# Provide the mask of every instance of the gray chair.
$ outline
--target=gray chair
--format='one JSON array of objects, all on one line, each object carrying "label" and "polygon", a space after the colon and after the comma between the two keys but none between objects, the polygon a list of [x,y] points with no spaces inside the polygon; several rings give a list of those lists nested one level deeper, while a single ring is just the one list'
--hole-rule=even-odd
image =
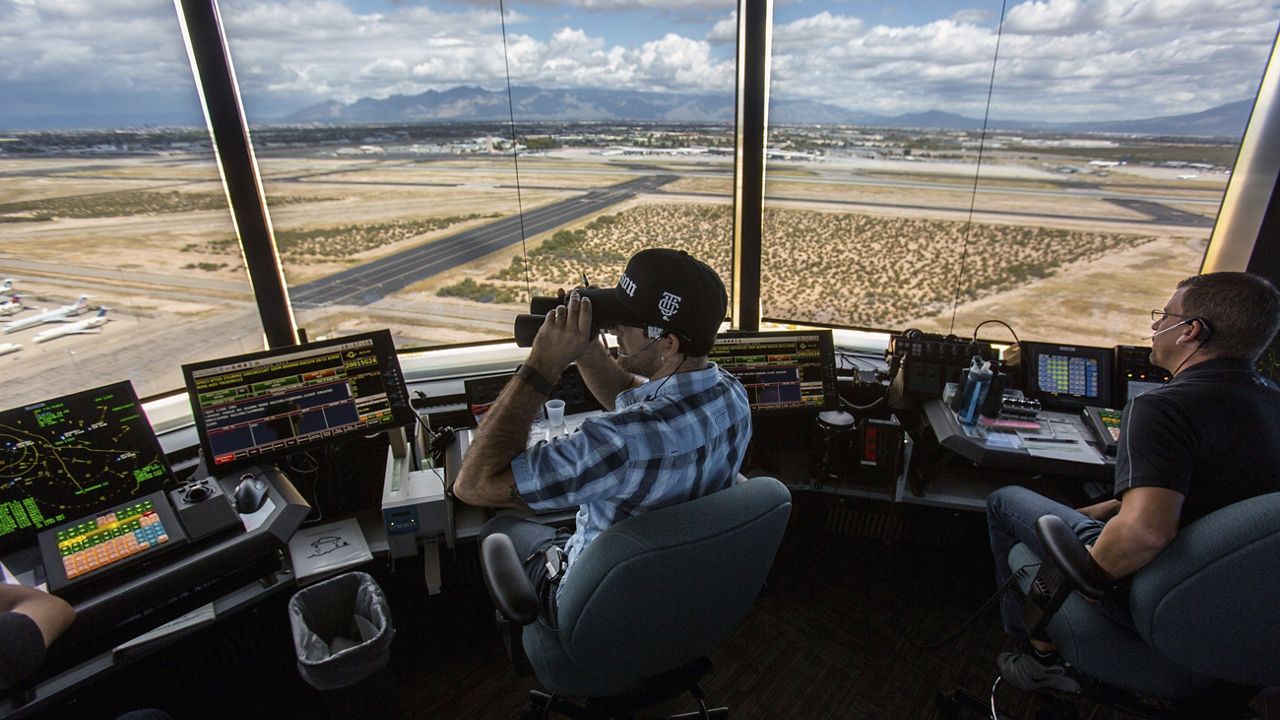
[{"label": "gray chair", "polygon": [[[1225,507],[1185,527],[1154,561],[1133,575],[1128,600],[1136,631],[1117,624],[1081,596],[1101,597],[1109,581],[1073,533],[1056,516],[1041,517],[1036,529],[1046,554],[1074,589],[1048,621],[1046,632],[1066,660],[1101,685],[1087,688],[1093,699],[1133,711],[1167,713],[1172,716],[1228,717],[1259,689],[1280,684],[1280,623],[1275,618],[1280,605],[1280,493],[1271,493]],[[1020,543],[1011,550],[1007,563],[1015,570],[1041,561],[1030,549]],[[1031,604],[1045,588],[1032,589],[1037,575],[1025,572],[1019,581]]]},{"label": "gray chair", "polygon": [[[557,629],[538,618],[538,604],[508,537],[499,534],[486,537],[481,549],[484,578],[498,610],[514,625],[524,626],[523,646],[536,676],[547,692],[533,691],[530,707],[543,718],[551,711],[579,718],[609,718],[629,715],[638,709],[691,690],[701,709],[687,717],[725,717],[727,709],[707,710],[697,680],[710,666],[705,656],[742,623],[762,589],[787,525],[791,504],[789,491],[776,479],[761,476],[697,499],[628,519],[599,535],[578,559],[558,596]],[[570,705],[564,698],[587,699],[584,706]]]}]

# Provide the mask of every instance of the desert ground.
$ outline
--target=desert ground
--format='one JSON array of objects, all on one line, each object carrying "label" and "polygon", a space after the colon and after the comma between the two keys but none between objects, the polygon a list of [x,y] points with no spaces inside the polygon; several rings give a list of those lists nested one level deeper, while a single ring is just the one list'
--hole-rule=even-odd
[{"label": "desert ground", "polygon": [[[1173,282],[1198,270],[1209,228],[1162,223],[1115,200],[1135,198],[1208,219],[1216,214],[1226,175],[1179,179],[1178,170],[1116,167],[1105,176],[1065,178],[1044,163],[1008,157],[984,168],[974,195],[971,164],[848,159],[769,167],[765,216],[763,309],[766,317],[870,328],[952,330],[965,335],[984,319],[1005,319],[1024,338],[1106,345],[1143,334],[1148,309],[1162,305]],[[476,260],[427,277],[370,304],[298,308],[295,316],[312,338],[389,326],[403,348],[509,338],[511,321],[530,296],[578,284],[584,272],[594,284],[612,284],[629,254],[650,245],[685,248],[731,279],[732,168],[727,158],[607,157],[578,149],[521,158],[519,197],[510,158],[466,157],[445,160],[267,155],[260,164],[287,283],[294,286],[499,220],[648,175],[675,174],[675,181]],[[41,399],[66,391],[65,375],[84,377],[84,385],[129,377],[145,397],[180,387],[180,364],[261,348],[257,313],[217,172],[210,157],[174,154],[165,156],[4,159],[0,168],[0,278],[13,278],[26,304],[48,309],[89,294],[91,305],[109,307],[111,320],[100,333],[34,343],[35,327],[0,337],[23,348],[0,357],[4,407]],[[986,326],[981,335],[1002,338],[999,326]]]}]

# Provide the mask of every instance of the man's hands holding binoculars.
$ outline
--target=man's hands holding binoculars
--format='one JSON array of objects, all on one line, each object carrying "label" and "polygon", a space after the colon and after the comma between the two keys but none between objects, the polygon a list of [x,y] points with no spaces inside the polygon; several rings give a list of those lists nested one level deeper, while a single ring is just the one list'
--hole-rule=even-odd
[{"label": "man's hands holding binoculars", "polygon": [[548,312],[534,339],[526,364],[550,381],[559,377],[570,364],[577,360],[594,344],[599,345],[598,333],[593,329],[593,312],[591,300],[574,291],[565,305],[560,305]]}]

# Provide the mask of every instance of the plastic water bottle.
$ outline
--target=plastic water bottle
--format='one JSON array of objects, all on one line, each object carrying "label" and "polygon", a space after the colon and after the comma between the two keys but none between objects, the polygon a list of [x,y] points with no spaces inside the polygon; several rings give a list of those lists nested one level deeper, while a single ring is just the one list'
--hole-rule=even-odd
[{"label": "plastic water bottle", "polygon": [[959,409],[957,416],[960,423],[966,425],[975,425],[978,421],[984,403],[990,389],[993,373],[989,362],[983,361],[981,357],[975,355],[972,359],[963,391]]}]

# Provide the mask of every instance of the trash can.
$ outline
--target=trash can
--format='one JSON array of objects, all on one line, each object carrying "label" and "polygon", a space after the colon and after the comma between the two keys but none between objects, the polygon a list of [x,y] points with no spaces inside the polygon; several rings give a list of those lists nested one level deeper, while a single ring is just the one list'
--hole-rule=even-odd
[{"label": "trash can", "polygon": [[350,572],[297,591],[288,603],[293,638],[300,674],[307,683],[318,690],[333,690],[355,684],[384,667],[388,663],[394,630],[385,594],[371,576],[362,572]]}]

